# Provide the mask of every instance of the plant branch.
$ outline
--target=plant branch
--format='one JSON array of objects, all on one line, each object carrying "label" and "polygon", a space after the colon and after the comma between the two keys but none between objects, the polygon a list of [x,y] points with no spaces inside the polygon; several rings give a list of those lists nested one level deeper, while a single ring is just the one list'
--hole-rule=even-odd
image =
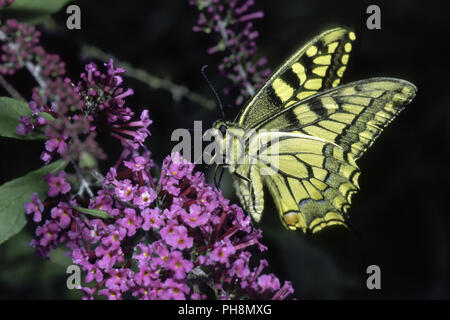
[{"label": "plant branch", "polygon": [[42,90],[46,90],[47,86],[46,82],[45,81],[41,76],[41,67],[38,65],[33,64],[31,61],[27,61],[26,63],[25,61],[25,66],[30,73],[34,78]]},{"label": "plant branch", "polygon": [[164,79],[150,74],[144,70],[133,67],[128,63],[120,60],[104,52],[98,48],[86,45],[82,49],[82,55],[92,57],[101,60],[106,61],[112,58],[116,64],[126,69],[127,71],[125,76],[136,79],[146,84],[153,89],[161,89],[169,91],[175,101],[179,101],[183,97],[209,110],[213,110],[216,105],[214,101],[192,92],[187,87],[176,84],[167,79]]},{"label": "plant branch", "polygon": [[[30,73],[34,78],[40,87],[44,90],[48,87],[44,79],[42,78],[41,73],[41,67],[38,65],[34,64],[30,61],[25,61],[24,65]],[[8,46],[12,49],[16,51],[19,46],[19,44],[14,42],[10,42],[7,35],[2,31],[0,29],[0,40],[6,42]]]},{"label": "plant branch", "polygon": [[[236,64],[239,74],[244,81],[243,82],[246,91],[249,97],[251,97],[255,94],[255,90],[247,73],[245,69],[239,60]],[[234,48],[234,47],[229,45],[230,40],[227,34],[226,25],[227,27],[227,22],[223,20],[219,20],[217,23],[219,27],[221,35],[226,45],[226,50],[224,47],[224,51],[229,50],[232,55],[238,55],[238,52]],[[228,30],[232,39],[233,43],[237,43],[238,40],[234,33],[230,30]]]},{"label": "plant branch", "polygon": [[94,197],[94,193],[92,191],[90,187],[90,183],[86,180],[78,166],[76,165],[74,161],[72,161],[72,164],[75,170],[75,171],[80,183],[79,189],[76,195],[80,197],[84,194],[85,190],[92,199]]},{"label": "plant branch", "polygon": [[0,85],[8,92],[10,96],[16,99],[21,101],[26,102],[25,98],[1,75],[0,76]]}]

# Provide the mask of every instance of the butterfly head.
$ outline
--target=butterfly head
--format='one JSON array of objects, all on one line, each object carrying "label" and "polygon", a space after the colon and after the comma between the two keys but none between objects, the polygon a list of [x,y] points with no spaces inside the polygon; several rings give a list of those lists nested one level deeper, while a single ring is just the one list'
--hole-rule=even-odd
[{"label": "butterfly head", "polygon": [[216,133],[219,133],[224,137],[227,133],[229,126],[230,128],[230,123],[226,121],[222,120],[216,120],[213,124],[213,128],[219,131]]}]

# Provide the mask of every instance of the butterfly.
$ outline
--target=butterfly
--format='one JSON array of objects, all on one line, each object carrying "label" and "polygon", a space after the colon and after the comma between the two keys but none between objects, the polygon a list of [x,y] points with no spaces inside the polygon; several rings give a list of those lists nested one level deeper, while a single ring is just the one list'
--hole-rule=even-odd
[{"label": "butterfly", "polygon": [[228,168],[233,177],[237,194],[244,209],[248,211],[256,222],[260,221],[264,208],[264,190],[268,190],[273,199],[282,222],[287,229],[314,233],[330,225],[346,225],[346,219],[352,196],[359,190],[358,179],[360,172],[356,162],[373,143],[383,130],[415,96],[417,88],[407,81],[388,77],[373,78],[340,85],[342,78],[347,66],[355,35],[353,31],[343,28],[338,28],[322,32],[294,53],[269,79],[239,113],[234,121],[217,120],[212,127],[220,134],[215,137],[222,155],[231,150],[236,151],[221,164]]}]

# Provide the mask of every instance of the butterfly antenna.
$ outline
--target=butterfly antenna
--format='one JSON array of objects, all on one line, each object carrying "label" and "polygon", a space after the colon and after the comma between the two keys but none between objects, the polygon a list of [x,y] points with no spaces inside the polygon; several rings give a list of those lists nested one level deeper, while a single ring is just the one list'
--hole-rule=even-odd
[{"label": "butterfly antenna", "polygon": [[217,100],[219,106],[222,113],[223,119],[225,119],[225,112],[222,104],[217,92],[212,84],[208,78],[205,72],[205,71],[208,67],[208,65],[204,65],[201,70],[202,75],[208,84],[210,88],[213,92]]}]

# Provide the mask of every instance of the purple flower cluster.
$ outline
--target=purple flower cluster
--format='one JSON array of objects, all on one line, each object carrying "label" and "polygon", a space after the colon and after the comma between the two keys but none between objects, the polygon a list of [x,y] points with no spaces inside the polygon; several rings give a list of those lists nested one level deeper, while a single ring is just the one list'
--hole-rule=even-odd
[{"label": "purple flower cluster", "polygon": [[[146,156],[134,156],[119,167],[122,171],[118,173],[115,168],[111,168],[104,180],[103,186],[89,202],[88,208],[104,210],[111,219],[100,219],[77,211],[74,207],[81,205],[79,199],[70,200],[67,195],[70,190],[63,173],[47,176],[49,203],[58,203],[45,209],[52,215],[36,231],[36,238],[32,244],[40,254],[48,257],[50,251],[63,243],[70,249],[69,254],[75,264],[79,265],[86,272],[85,285],[82,289],[85,299],[93,299],[95,295],[105,296],[109,299],[121,299],[125,297],[134,297],[140,299],[242,299],[251,298],[284,299],[294,292],[289,281],[282,286],[274,274],[263,274],[263,269],[269,264],[263,259],[256,267],[251,267],[252,254],[267,249],[259,242],[261,231],[253,227],[249,216],[245,214],[240,207],[230,204],[219,191],[206,183],[203,174],[194,171],[194,165],[175,154],[164,159],[160,180],[155,187],[150,174],[151,160]],[[44,208],[37,197],[33,196],[32,201],[25,206],[27,213],[34,214],[34,221],[40,221]]]},{"label": "purple flower cluster", "polygon": [[[104,71],[98,68],[96,64],[92,62],[85,66],[85,71],[80,75],[81,79],[75,86],[69,78],[63,79],[59,77],[49,83],[46,90],[37,89],[33,94],[33,99],[29,104],[35,118],[33,123],[32,117],[21,117],[17,130],[18,134],[25,135],[39,125],[46,125],[45,134],[50,139],[45,142],[45,150],[41,155],[41,159],[48,164],[53,158],[55,154],[61,155],[64,159],[69,160],[77,159],[83,152],[100,159],[104,159],[105,155],[95,140],[96,128],[100,126],[109,130],[111,135],[119,139],[122,143],[125,149],[136,150],[143,146],[143,142],[150,134],[148,127],[151,123],[147,110],[142,111],[139,121],[130,121],[134,115],[133,111],[125,105],[125,98],[133,94],[133,90],[120,87],[123,81],[121,74],[125,71],[120,68],[115,68],[111,59],[105,66]],[[44,112],[54,116],[54,121],[46,121],[40,114]]]},{"label": "purple flower cluster", "polygon": [[[207,184],[203,174],[194,171],[194,165],[176,154],[167,157],[163,163],[159,180],[152,179],[151,170],[154,166],[150,153],[144,143],[150,135],[148,128],[152,122],[146,109],[137,117],[125,101],[134,91],[123,86],[123,69],[114,67],[112,60],[100,67],[93,63],[86,65],[77,83],[66,77],[65,65],[57,55],[48,54],[39,44],[40,32],[34,28],[9,19],[0,29],[0,74],[11,75],[21,68],[26,68],[38,84],[32,90],[29,105],[32,116],[20,116],[17,134],[25,135],[42,126],[48,139],[40,158],[47,163],[60,156],[71,163],[68,170],[45,176],[48,189],[45,201],[35,193],[24,207],[26,213],[38,224],[32,245],[40,255],[48,258],[52,250],[63,245],[68,248],[68,255],[85,273],[84,284],[79,288],[87,299],[102,296],[112,299],[132,298],[143,299],[285,299],[294,292],[289,281],[282,284],[275,275],[262,273],[268,264],[265,260],[258,261],[256,255],[267,249],[260,243],[261,231],[253,227],[251,219],[236,205],[231,205],[218,190]],[[263,63],[252,63],[256,37],[251,20],[263,16],[260,12],[246,13],[253,1],[231,1],[222,6],[215,0],[202,15],[205,21],[213,16],[215,32],[225,31],[226,37],[221,40],[230,53],[221,66],[225,74],[237,84],[243,84],[248,94],[265,73],[259,70]],[[100,129],[119,140],[123,148],[119,158],[104,177],[98,171],[97,162],[91,160],[107,158],[95,138]],[[225,15],[228,23],[224,30],[218,28]],[[84,157],[94,165],[82,166]]]},{"label": "purple flower cluster", "polygon": [[[1,53],[0,58],[0,73],[10,75],[14,74],[17,70],[26,67],[39,85],[32,89],[32,96],[28,106],[33,111],[32,116],[21,116],[17,129],[18,135],[27,135],[37,127],[45,127],[45,133],[48,139],[45,144],[45,149],[41,155],[41,159],[47,164],[58,154],[68,161],[77,159],[81,156],[86,155],[103,160],[106,156],[96,141],[97,128],[101,127],[109,131],[111,135],[120,140],[127,154],[143,146],[143,142],[150,133],[147,128],[151,123],[147,110],[141,113],[139,121],[130,121],[135,113],[125,105],[125,99],[134,93],[132,89],[126,89],[122,87],[124,69],[114,67],[112,60],[102,68],[98,68],[95,63],[88,63],[76,84],[66,77],[65,64],[61,62],[58,55],[48,54],[39,44],[40,32],[35,27],[20,23],[15,20],[7,20],[5,25],[0,28]],[[43,113],[50,115],[44,118]]]},{"label": "purple flower cluster", "polygon": [[[197,24],[193,29],[196,32],[201,32],[216,35],[218,42],[213,46],[208,49],[208,54],[223,53],[223,59],[219,67],[220,73],[233,82],[233,88],[240,88],[235,102],[239,107],[247,99],[255,94],[255,90],[259,88],[270,74],[270,70],[264,67],[267,61],[264,57],[256,60],[254,56],[257,50],[257,46],[255,40],[259,35],[254,28],[253,20],[262,18],[265,14],[261,11],[249,12],[250,8],[254,5],[254,0],[213,0],[208,2],[201,0],[189,0],[190,4],[197,7],[199,13]],[[229,94],[232,88],[225,88],[224,93]]]},{"label": "purple flower cluster", "polygon": [[[125,106],[125,98],[133,94],[133,89],[125,89],[121,86],[123,81],[122,75],[125,71],[121,68],[115,68],[111,59],[109,63],[105,64],[103,70],[98,68],[96,64],[92,62],[86,65],[85,70],[80,76],[81,80],[75,85],[68,79],[63,80],[66,85],[58,87],[67,89],[60,95],[66,98],[57,107],[53,107],[53,112],[56,116],[56,120],[50,123],[45,134],[51,139],[46,142],[46,150],[42,153],[41,157],[46,163],[52,159],[55,153],[59,153],[67,160],[76,159],[83,151],[102,160],[105,156],[95,140],[97,126],[104,128],[113,136],[121,141],[124,149],[137,150],[142,146],[144,141],[150,134],[148,127],[151,123],[147,109],[141,113],[139,121],[130,121],[135,113]],[[37,105],[37,101],[31,101],[30,107]],[[75,112],[72,106],[76,105]]]},{"label": "purple flower cluster", "polygon": [[9,19],[0,29],[0,40],[2,41],[0,61],[0,74],[12,75],[18,70],[24,67],[28,63],[35,63],[39,68],[39,72],[42,77],[56,77],[65,74],[65,63],[61,62],[58,55],[49,54],[39,45],[41,33],[34,26],[30,26],[24,23],[20,23],[13,19]]},{"label": "purple flower cluster", "polygon": [[14,3],[15,0],[0,0],[0,9],[3,8],[5,8],[9,6],[13,3]]}]

